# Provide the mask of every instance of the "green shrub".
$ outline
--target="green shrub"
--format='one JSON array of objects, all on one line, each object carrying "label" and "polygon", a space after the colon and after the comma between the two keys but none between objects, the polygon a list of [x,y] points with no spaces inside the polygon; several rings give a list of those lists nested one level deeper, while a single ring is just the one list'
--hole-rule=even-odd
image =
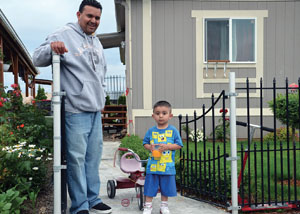
[{"label": "green shrub", "polygon": [[15,188],[12,188],[8,190],[7,191],[0,194],[0,213],[3,214],[20,214],[21,206],[24,201],[25,199],[26,201],[26,196],[21,197],[19,191],[15,190]]},{"label": "green shrub", "polygon": [[[284,124],[290,123],[288,125],[292,127],[292,141],[294,142],[296,139],[296,129],[299,128],[300,121],[299,120],[299,94],[297,93],[289,93],[288,96],[288,104],[287,104],[286,99],[287,98],[285,94],[277,94],[276,101],[274,104],[274,100],[269,101],[268,103],[273,113],[274,113],[275,106],[276,104],[276,112],[275,116],[278,120]],[[289,114],[287,116],[287,105],[288,105],[288,112]]]},{"label": "green shrub", "polygon": [[[287,140],[287,129],[285,127],[281,127],[276,129],[276,140],[279,142],[286,142]],[[268,142],[268,141],[273,142],[274,140],[274,133],[272,132],[267,134],[266,134],[263,139]],[[293,140],[293,136],[292,129],[293,128],[289,127],[289,140],[291,141]],[[297,133],[296,136],[294,137],[297,137]]]},{"label": "green shrub", "polygon": [[[219,123],[215,128],[215,138],[220,141],[223,141],[224,139],[224,133],[223,124],[223,120],[222,117],[219,121]],[[227,121],[225,117],[225,139],[229,139],[230,135],[230,123],[228,119]],[[213,133],[211,133],[210,136],[213,136]]]},{"label": "green shrub", "polygon": [[41,101],[42,100],[46,100],[47,98],[47,96],[46,96],[44,88],[42,88],[39,84],[37,92],[37,97],[36,95],[35,99]]},{"label": "green shrub", "polygon": [[110,105],[111,104],[110,97],[108,94],[105,99],[105,105]]},{"label": "green shrub", "polygon": [[[275,115],[278,120],[284,124],[286,124],[288,120],[289,121],[289,125],[293,128],[298,128],[299,124],[299,97],[298,93],[292,93],[288,94],[288,104],[289,116],[287,119],[286,102],[286,95],[284,94],[277,94],[276,101],[276,115]],[[272,100],[268,102],[268,103],[274,114],[274,101]]]},{"label": "green shrub", "polygon": [[126,96],[125,95],[121,95],[120,97],[119,95],[118,101],[118,105],[126,105]]},{"label": "green shrub", "polygon": [[[121,140],[120,148],[121,147],[127,148],[132,150],[139,155],[139,157],[143,160],[144,160],[148,159],[149,155],[149,151],[145,149],[143,145],[142,140],[139,136],[133,135],[129,136],[127,136],[122,139]],[[120,155],[122,155],[126,152],[120,152]]]},{"label": "green shrub", "polygon": [[[222,117],[218,120],[218,124],[219,125],[215,126],[215,138],[220,141],[223,141],[224,139],[229,139],[230,135],[230,125],[229,118],[227,117],[224,118],[225,119],[224,124],[225,122],[225,137],[224,135],[224,127],[223,122],[223,117]],[[228,111],[228,109],[220,109],[219,113],[226,115]],[[213,136],[213,133],[211,133],[210,136]]]}]

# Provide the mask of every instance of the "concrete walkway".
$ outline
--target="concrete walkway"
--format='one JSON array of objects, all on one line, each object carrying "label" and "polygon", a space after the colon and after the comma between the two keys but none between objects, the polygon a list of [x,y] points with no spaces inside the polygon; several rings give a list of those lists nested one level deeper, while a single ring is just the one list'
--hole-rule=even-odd
[{"label": "concrete walkway", "polygon": [[[107,193],[107,180],[112,180],[118,177],[128,176],[128,174],[123,173],[118,166],[113,167],[113,162],[114,154],[119,145],[119,142],[108,142],[104,142],[102,159],[99,171],[100,172],[101,182],[100,196],[103,201],[114,209],[112,213],[117,214],[142,214],[138,207],[138,202],[135,196],[135,188],[125,189],[117,189],[115,198],[113,199],[108,198]],[[222,214],[229,213],[224,210],[213,206],[209,204],[202,202],[183,197],[178,194],[178,196],[173,198],[169,198],[169,207],[172,214]],[[154,200],[153,203],[153,209],[152,214],[159,214],[160,198],[160,193]],[[122,201],[130,201],[129,206],[126,207],[122,206]],[[68,204],[69,206],[70,202],[69,200]]]}]

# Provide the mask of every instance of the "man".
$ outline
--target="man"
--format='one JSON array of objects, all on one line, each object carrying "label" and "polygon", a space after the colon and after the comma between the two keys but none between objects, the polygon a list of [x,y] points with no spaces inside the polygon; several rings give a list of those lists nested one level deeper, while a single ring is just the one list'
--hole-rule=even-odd
[{"label": "man", "polygon": [[98,198],[100,187],[100,182],[98,170],[101,158],[103,138],[102,132],[101,111],[105,105],[104,79],[106,71],[106,64],[101,43],[94,34],[99,25],[102,11],[102,7],[100,3],[95,0],[83,0],[77,13],[78,23],[69,23],[54,33],[48,36],[45,43],[35,50],[33,57],[33,61],[36,66],[47,66],[51,64],[52,60],[52,51],[60,54],[61,64],[61,89],[66,91],[65,110],[67,154],[67,172],[68,190],[72,204],[70,208],[70,214],[88,214],[90,210],[96,213],[111,213],[112,209],[104,203]]}]

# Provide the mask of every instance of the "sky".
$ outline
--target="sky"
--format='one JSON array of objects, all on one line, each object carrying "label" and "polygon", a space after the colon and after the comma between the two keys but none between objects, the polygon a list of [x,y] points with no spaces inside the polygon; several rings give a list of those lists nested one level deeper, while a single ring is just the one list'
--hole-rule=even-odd
[{"label": "sky", "polygon": [[[0,0],[0,8],[8,20],[11,24],[31,56],[36,48],[45,41],[46,37],[57,29],[69,22],[77,22],[76,13],[82,0],[4,0]],[[99,0],[102,5],[103,9],[100,24],[96,32],[98,34],[116,32],[116,25],[114,0]],[[104,52],[108,66],[107,76],[114,75],[118,75],[125,76],[125,66],[120,61],[119,48],[113,48],[111,49],[105,49]],[[51,71],[51,67],[39,68],[40,74],[35,78],[42,79],[52,79]],[[5,85],[11,84],[9,82],[13,83],[13,75],[5,75]],[[45,86],[46,92],[50,89]]]}]

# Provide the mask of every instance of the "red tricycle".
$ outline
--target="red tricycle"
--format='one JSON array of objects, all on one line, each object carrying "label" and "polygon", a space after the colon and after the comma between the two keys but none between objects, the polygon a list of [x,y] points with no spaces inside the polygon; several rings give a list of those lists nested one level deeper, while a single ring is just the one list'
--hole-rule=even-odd
[{"label": "red tricycle", "polygon": [[140,210],[142,210],[144,205],[144,196],[143,191],[145,180],[145,167],[143,167],[143,164],[147,162],[147,160],[141,160],[139,156],[134,152],[131,150],[127,148],[121,148],[121,147],[115,152],[114,165],[115,167],[116,155],[118,151],[125,151],[126,153],[122,155],[121,159],[120,160],[120,169],[125,173],[129,173],[129,177],[119,177],[114,180],[108,180],[107,185],[107,193],[109,198],[114,198],[116,193],[116,189],[136,188],[135,189],[136,193],[136,197],[138,200],[138,206]]}]

